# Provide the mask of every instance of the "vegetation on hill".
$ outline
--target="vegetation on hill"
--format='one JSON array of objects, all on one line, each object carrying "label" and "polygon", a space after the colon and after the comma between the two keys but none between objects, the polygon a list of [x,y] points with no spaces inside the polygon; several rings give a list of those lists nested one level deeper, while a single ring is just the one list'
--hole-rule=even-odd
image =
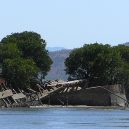
[{"label": "vegetation on hill", "polygon": [[70,55],[66,60],[65,62],[66,68],[66,72],[69,76],[70,81],[71,80],[80,79],[86,79],[89,84],[89,86],[101,85],[114,84],[120,84],[124,85],[128,90],[129,84],[129,47],[127,46],[121,45],[113,47],[107,44],[106,45],[95,43],[93,44],[87,45],[87,44],[80,48],[76,49],[73,50]]},{"label": "vegetation on hill", "polygon": [[50,58],[46,49],[46,43],[44,39],[42,39],[40,35],[34,32],[30,32],[24,31],[26,32],[18,33],[14,33],[10,35],[7,36],[1,40],[0,47],[0,62],[2,65],[2,73],[3,77],[7,80],[8,84],[13,86],[14,87],[24,87],[29,86],[29,85],[34,77],[36,78],[38,74],[38,72],[40,72],[42,76],[41,77],[41,81],[47,74],[47,73],[50,69],[50,65],[52,64],[52,60]]},{"label": "vegetation on hill", "polygon": [[69,55],[71,51],[72,50],[67,50],[69,49],[65,50],[62,50],[53,52],[49,52],[49,56],[50,56],[53,62],[52,67],[51,65],[51,70],[49,71],[47,77],[46,75],[46,79],[55,80],[56,79],[67,80],[68,76],[66,75],[65,68],[65,63],[64,65],[65,60]]},{"label": "vegetation on hill", "polygon": [[129,46],[129,42],[127,42],[122,45]]}]

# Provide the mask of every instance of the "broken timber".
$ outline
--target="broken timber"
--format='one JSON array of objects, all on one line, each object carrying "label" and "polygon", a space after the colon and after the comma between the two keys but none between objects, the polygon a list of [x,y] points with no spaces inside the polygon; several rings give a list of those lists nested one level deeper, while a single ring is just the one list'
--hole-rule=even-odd
[{"label": "broken timber", "polygon": [[15,100],[22,99],[22,98],[26,98],[26,96],[22,93],[15,93],[17,94],[13,94],[12,98]]},{"label": "broken timber", "polygon": [[1,90],[4,89],[4,90],[0,92],[0,99],[3,100],[3,101],[7,107],[10,105],[16,104],[17,105],[22,106],[22,104],[26,104],[30,106],[31,105],[42,104],[42,102],[40,102],[46,98],[49,98],[50,100],[50,96],[53,95],[52,99],[55,101],[58,101],[63,105],[65,104],[69,105],[67,104],[80,104],[87,105],[89,102],[93,104],[95,101],[99,106],[100,102],[102,104],[108,105],[111,101],[111,105],[115,105],[124,106],[126,102],[126,104],[128,104],[128,100],[127,102],[125,94],[124,89],[122,92],[122,86],[118,85],[108,86],[102,86],[90,87],[88,88],[86,84],[87,84],[85,80],[76,80],[74,81],[65,82],[61,81],[61,82],[56,81],[51,83],[49,83],[46,85],[40,86],[42,85],[37,84],[37,86],[39,90],[35,91],[34,89],[28,88],[29,93],[28,91],[27,93],[21,90],[18,91],[18,93],[14,90],[9,89],[5,88],[1,88]]},{"label": "broken timber", "polygon": [[[39,94],[39,98],[41,99],[45,99],[45,97],[46,97],[50,98],[48,97],[52,94],[57,93],[59,93],[52,96],[52,101],[56,103],[52,103],[54,104],[58,103],[57,101],[61,100],[62,102],[66,101],[66,95],[67,97],[67,101],[70,100],[69,102],[72,106],[72,104],[76,105],[80,104],[79,105],[83,104],[84,105],[90,105],[111,106],[120,106],[125,107],[123,106],[128,106],[128,101],[127,101],[124,89],[125,88],[120,85],[116,85],[102,86],[90,87],[86,87],[86,81],[84,80],[76,80],[74,81],[67,82],[63,82],[61,83],[48,85],[47,87],[51,87],[52,88],[50,91],[44,90],[43,93]],[[69,95],[69,99],[68,97]],[[103,90],[100,90],[101,89]]]},{"label": "broken timber", "polygon": [[13,96],[13,94],[12,90],[7,90],[0,92],[0,99],[6,98],[12,96]]},{"label": "broken timber", "polygon": [[77,80],[73,81],[65,82],[55,84],[47,85],[47,88],[49,89],[50,86],[51,90],[50,91],[48,90],[44,90],[43,92],[38,94],[39,98],[36,99],[42,99],[48,96],[53,93],[58,91],[59,90],[63,89],[70,86],[71,88],[71,86],[75,87],[75,85],[77,85],[81,84],[85,82],[85,80]]}]

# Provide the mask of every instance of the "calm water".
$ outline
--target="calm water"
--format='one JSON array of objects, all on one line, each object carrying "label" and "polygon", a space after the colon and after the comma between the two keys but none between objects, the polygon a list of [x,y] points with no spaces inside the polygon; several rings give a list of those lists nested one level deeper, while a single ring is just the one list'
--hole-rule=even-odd
[{"label": "calm water", "polygon": [[41,109],[1,109],[0,112],[0,129],[125,129],[129,128],[129,111],[127,110],[115,110],[107,109],[109,110],[103,109],[95,109],[77,108],[45,108]]}]

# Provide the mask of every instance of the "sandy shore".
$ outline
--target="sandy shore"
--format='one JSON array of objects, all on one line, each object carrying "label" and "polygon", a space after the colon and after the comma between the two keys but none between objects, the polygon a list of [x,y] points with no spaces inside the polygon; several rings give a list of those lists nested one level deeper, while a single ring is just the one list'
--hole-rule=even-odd
[{"label": "sandy shore", "polygon": [[58,105],[42,105],[40,106],[31,106],[28,108],[80,108],[93,109],[128,109],[126,107],[114,106],[94,106],[80,105],[70,105],[66,106]]}]

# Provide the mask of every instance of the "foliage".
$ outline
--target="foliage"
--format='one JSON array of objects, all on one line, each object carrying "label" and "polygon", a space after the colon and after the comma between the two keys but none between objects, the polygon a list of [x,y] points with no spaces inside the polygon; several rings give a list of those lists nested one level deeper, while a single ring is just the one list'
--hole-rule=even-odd
[{"label": "foliage", "polygon": [[10,59],[19,58],[22,54],[18,49],[16,45],[17,44],[3,44],[5,45],[1,44],[0,47],[0,63],[4,63],[2,62],[6,59]]},{"label": "foliage", "polygon": [[129,68],[126,62],[124,61],[128,62],[129,54],[129,47],[125,48],[127,49],[127,54],[124,50],[124,48],[120,48],[120,46],[114,47],[112,47],[109,45],[108,44],[104,45],[96,43],[95,44],[85,45],[83,47],[76,49],[73,50],[70,55],[66,60],[65,62],[66,68],[66,73],[69,74],[69,79],[73,79],[71,80],[78,79],[85,79],[88,81],[89,85],[89,86],[98,85],[103,85],[112,84],[121,83],[124,85],[125,85],[129,82],[127,79],[127,78],[129,75]]},{"label": "foliage", "polygon": [[15,88],[26,88],[24,87],[29,86],[31,79],[37,74],[38,70],[36,65],[34,61],[30,59],[24,59],[18,58],[16,59],[8,59],[4,60],[3,65],[3,75],[7,80],[8,84],[10,84]]},{"label": "foliage", "polygon": [[34,32],[28,32],[27,31],[20,33],[16,33],[9,35],[1,40],[1,43],[6,44],[12,44],[12,43],[17,45],[18,49],[22,52],[22,57],[25,58],[32,58],[41,71],[43,71],[46,75],[47,73],[50,69],[50,64],[51,66],[52,62],[49,56],[48,55],[48,51],[44,48],[46,47],[46,43],[45,40],[42,39],[40,35]]},{"label": "foliage", "polygon": [[38,72],[42,73],[44,78],[47,74],[47,73],[50,69],[50,65],[52,64],[52,60],[51,60],[45,47],[46,47],[46,43],[45,40],[42,39],[40,35],[34,32],[28,32],[27,31],[20,33],[16,33],[9,35],[1,40],[0,49],[0,64],[2,64],[2,72],[3,76],[7,79],[8,83],[9,84],[15,87],[24,87],[30,85],[30,80],[32,80],[34,76],[38,75]]},{"label": "foliage", "polygon": [[116,51],[120,53],[121,61],[122,59],[123,64],[120,69],[119,80],[120,83],[125,86],[126,90],[128,90],[129,92],[129,47],[124,45],[120,45],[113,47]]}]

